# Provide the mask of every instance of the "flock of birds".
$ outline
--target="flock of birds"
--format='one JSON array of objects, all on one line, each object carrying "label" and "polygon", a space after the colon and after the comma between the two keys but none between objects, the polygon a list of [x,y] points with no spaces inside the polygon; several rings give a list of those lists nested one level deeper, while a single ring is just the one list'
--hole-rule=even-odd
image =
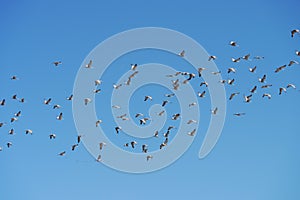
[{"label": "flock of birds", "polygon": [[[208,69],[204,67],[199,67],[197,72],[193,73],[189,72],[183,72],[179,71],[174,74],[165,75],[167,78],[171,78],[172,88],[179,91],[181,84],[186,84],[190,81],[197,78],[201,78],[203,72]],[[258,88],[264,89],[271,88],[273,84],[266,84],[267,74],[263,74],[258,80],[258,84],[253,86],[247,95],[243,94],[244,103],[250,103]],[[125,85],[130,85],[131,81],[138,75],[138,64],[131,64],[132,75],[130,75],[125,83],[114,84],[112,89],[117,90]],[[168,145],[170,132],[177,127],[170,125],[165,133],[163,133],[163,142],[159,144],[159,150]],[[146,125],[151,120],[149,117],[145,117],[143,113],[136,113],[134,117],[138,120],[140,126]],[[288,67],[299,64],[296,60],[290,60],[290,62],[274,69],[274,73],[278,73]],[[46,106],[50,106],[54,109],[59,109],[62,107],[58,104],[52,104],[52,98],[44,99],[42,103]],[[296,85],[290,83],[285,86],[278,88],[278,94],[281,95],[286,92],[288,88],[296,89]],[[146,154],[145,159],[148,161],[154,157],[150,154],[148,154],[148,145],[143,143],[140,147],[142,152]],[[9,123],[13,124],[21,118],[22,111],[18,110],[10,119]],[[232,63],[237,63],[243,60],[250,60],[251,58],[250,54],[249,54],[236,58],[231,58]],[[129,148],[136,149],[138,144],[137,141],[132,140],[123,144],[124,148],[131,147]],[[99,141],[99,155],[96,160],[97,162],[101,162],[101,151],[105,150],[106,143]],[[97,93],[101,92],[100,86],[104,82],[101,80],[94,80],[95,88],[92,92]],[[167,99],[174,97],[175,93],[165,94],[165,98],[161,104],[164,108],[170,101]],[[81,141],[82,135],[78,135],[76,139],[77,142],[70,147],[71,151],[74,151],[79,145]],[[235,79],[233,78],[226,80],[220,80],[220,84],[234,85]],[[22,104],[25,103],[25,98],[19,98],[17,94],[12,95],[13,100],[18,101]],[[241,95],[240,92],[234,92],[229,95],[229,101],[233,100],[236,96]],[[129,112],[116,117],[119,119],[126,121],[128,118]],[[227,74],[233,74],[237,72],[236,68],[231,67],[226,70]],[[296,35],[300,35],[300,31],[297,29],[291,30],[291,37],[295,37]],[[171,120],[180,120],[180,113],[173,113]],[[151,102],[154,98],[150,95],[146,95],[143,100],[145,102]],[[87,69],[93,68],[93,62],[91,59],[84,67]],[[198,92],[198,98],[205,98],[206,93],[205,89],[202,92]],[[272,95],[265,91],[261,97],[271,99]],[[186,134],[189,136],[195,136],[197,129],[195,128]],[[83,104],[87,106],[91,102],[91,98],[84,98]],[[218,107],[216,107],[211,109],[211,115],[217,115],[218,111]],[[210,85],[204,81],[200,83],[200,88],[206,88]],[[230,41],[229,45],[233,47],[239,47],[238,43],[235,41]],[[122,131],[122,127],[116,126],[114,129],[117,135]],[[61,61],[56,61],[52,63],[56,68],[63,64]],[[255,73],[257,69],[257,65],[253,67],[249,68],[249,73]],[[190,119],[185,123],[189,124],[193,124],[197,123],[197,119]],[[55,119],[61,121],[63,118],[63,112],[60,112]],[[0,107],[6,106],[6,99],[0,99]],[[207,60],[211,61],[216,60],[218,56],[210,55]],[[48,136],[50,140],[55,140],[56,136],[53,132]],[[247,113],[241,112],[232,114],[238,117],[245,115]],[[184,58],[186,53],[184,49],[177,55]],[[29,129],[24,130],[25,134],[33,135],[33,131]],[[14,144],[10,141],[6,143],[6,148],[11,148]],[[67,154],[67,149],[58,153],[59,156],[63,156]],[[8,133],[10,136],[15,134],[14,128],[11,128]],[[252,59],[260,60],[265,58],[262,56],[254,56]],[[95,126],[97,127],[103,122],[100,119],[95,122]],[[154,131],[153,137],[159,138],[159,131]],[[13,81],[17,81],[19,79],[16,75],[9,78]],[[72,102],[73,99],[73,95],[71,95],[65,99]],[[188,106],[192,107],[198,104],[195,102],[190,102]],[[113,105],[112,109],[120,109],[120,105]],[[0,128],[6,125],[8,122],[0,122]],[[216,75],[221,73],[221,71],[216,72],[211,72],[212,75]],[[300,50],[295,51],[296,56],[300,56]],[[177,77],[180,76],[184,77],[183,82]],[[161,116],[165,113],[162,111],[157,114]],[[0,153],[4,147],[0,146]]]}]

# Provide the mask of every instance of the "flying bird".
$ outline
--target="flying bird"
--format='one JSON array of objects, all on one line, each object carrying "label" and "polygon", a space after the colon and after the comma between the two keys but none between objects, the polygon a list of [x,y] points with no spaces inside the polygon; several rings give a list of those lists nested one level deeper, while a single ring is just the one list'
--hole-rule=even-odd
[{"label": "flying bird", "polygon": [[213,115],[216,115],[218,110],[217,106],[216,108],[212,109],[211,112]]},{"label": "flying bird", "polygon": [[293,36],[298,33],[298,35],[300,31],[298,30],[300,29],[295,29],[291,31],[291,37],[295,37]]},{"label": "flying bird", "polygon": [[236,93],[232,93],[229,98],[229,100],[231,100],[237,95],[241,93],[238,92],[234,92]]},{"label": "flying bird", "polygon": [[3,99],[0,103],[1,106],[4,106],[5,104],[5,99]]},{"label": "flying bird", "polygon": [[180,114],[178,112],[177,114],[175,114],[172,116],[172,120],[177,120],[180,116]]},{"label": "flying bird", "polygon": [[261,96],[263,97],[261,98],[268,97],[268,99],[271,99],[271,94],[267,93],[265,93]]},{"label": "flying bird", "polygon": [[182,50],[179,54],[180,57],[184,57],[185,55],[185,50]]},{"label": "flying bird", "polygon": [[294,60],[291,60],[288,65],[289,66],[291,66],[295,64],[299,64],[300,63]]},{"label": "flying bird", "polygon": [[12,145],[12,142],[9,142],[6,144],[9,149]]},{"label": "flying bird", "polygon": [[32,135],[33,133],[34,132],[30,129],[29,129],[25,130],[25,132],[26,136],[28,134]]},{"label": "flying bird", "polygon": [[50,98],[45,100],[44,99],[44,104],[47,105],[49,105],[52,99]]},{"label": "flying bird", "polygon": [[202,98],[204,98],[206,93],[206,91],[201,92],[203,93],[198,92],[198,96]]},{"label": "flying bird", "polygon": [[102,80],[98,79],[94,81],[96,87],[97,86],[101,84],[102,84]]},{"label": "flying bird", "polygon": [[63,63],[60,61],[56,61],[52,63],[57,67]]},{"label": "flying bird", "polygon": [[88,64],[85,65],[85,68],[90,68],[88,69],[92,68],[92,65],[93,63],[91,59]]},{"label": "flying bird", "polygon": [[152,97],[150,96],[145,96],[144,99],[144,101],[151,100],[152,100]]},{"label": "flying bird", "polygon": [[56,137],[56,135],[54,134],[50,134],[49,137],[51,139],[55,139]]},{"label": "flying bird", "polygon": [[284,92],[286,92],[286,88],[282,87],[280,87],[279,90],[279,95],[280,95]]},{"label": "flying bird", "polygon": [[64,156],[66,153],[66,151],[64,151],[58,154],[60,156]]},{"label": "flying bird", "polygon": [[190,136],[194,136],[196,132],[196,129],[191,130],[193,131],[186,133]]},{"label": "flying bird", "polygon": [[103,146],[106,146],[106,143],[104,142],[100,142],[99,145],[100,150],[101,150],[105,147]]},{"label": "flying bird", "polygon": [[135,141],[131,141],[130,143],[132,148],[135,148],[135,145],[137,145],[137,142]]},{"label": "flying bird", "polygon": [[296,89],[296,86],[293,84],[289,84],[288,83],[287,88],[291,88]]},{"label": "flying bird", "polygon": [[138,65],[136,64],[131,64],[131,70],[134,70],[132,71],[136,70],[136,69]]},{"label": "flying bird", "polygon": [[146,160],[149,161],[151,159],[153,159],[153,156],[151,155],[147,155]]},{"label": "flying bird", "polygon": [[78,144],[73,144],[75,145],[72,145],[71,149],[73,152],[76,148],[77,146],[78,148]]},{"label": "flying bird", "polygon": [[251,94],[247,96],[245,95],[244,94],[244,99],[246,103],[247,103],[251,102],[252,98],[251,100],[252,94]]},{"label": "flying bird", "polygon": [[92,101],[90,98],[85,98],[84,101],[85,106],[86,105]]},{"label": "flying bird", "polygon": [[256,65],[255,67],[251,68],[249,68],[249,71],[253,73],[256,71],[257,67]]},{"label": "flying bird", "polygon": [[238,45],[236,41],[230,41],[229,45],[235,47],[239,46]]},{"label": "flying bird", "polygon": [[96,127],[98,127],[101,122],[102,124],[102,120],[97,120],[96,123]]},{"label": "flying bird", "polygon": [[234,113],[234,115],[240,117],[238,116],[242,116],[246,114],[244,113]]},{"label": "flying bird", "polygon": [[251,93],[255,93],[257,89],[257,86],[254,86],[250,91]]},{"label": "flying bird", "polygon": [[281,66],[277,68],[276,67],[275,73],[277,73],[284,69],[285,67],[286,69],[286,65],[283,65]]},{"label": "flying bird", "polygon": [[235,73],[236,73],[236,69],[234,68],[228,68],[227,73],[232,73],[230,72]]},{"label": "flying bird", "polygon": [[71,101],[73,98],[73,94],[70,95],[70,96],[66,98],[67,100]]},{"label": "flying bird", "polygon": [[258,82],[264,83],[266,79],[266,75],[264,73],[263,77],[258,79],[260,81]]},{"label": "flying bird", "polygon": [[62,120],[63,118],[63,113],[62,112],[55,118],[58,120]]},{"label": "flying bird", "polygon": [[57,104],[56,103],[53,107],[53,109],[57,109],[61,108],[61,106]]},{"label": "flying bird", "polygon": [[118,126],[114,128],[116,129],[115,130],[117,134],[121,131],[119,130],[122,130],[122,128]]},{"label": "flying bird", "polygon": [[213,55],[210,55],[208,59],[208,61],[214,60],[218,58],[217,57]]}]

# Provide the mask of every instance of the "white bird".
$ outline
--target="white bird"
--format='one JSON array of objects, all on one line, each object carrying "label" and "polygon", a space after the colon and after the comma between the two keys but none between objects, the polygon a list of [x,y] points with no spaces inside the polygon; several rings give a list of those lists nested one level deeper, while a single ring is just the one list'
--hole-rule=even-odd
[{"label": "white bird", "polygon": [[200,73],[203,73],[201,72],[207,68],[199,67],[198,70],[198,76],[201,77],[203,75]]},{"label": "white bird", "polygon": [[98,79],[94,81],[96,87],[97,86],[101,84],[102,84],[102,80]]},{"label": "white bird", "polygon": [[16,117],[20,117],[21,115],[21,111],[19,111],[13,115]]},{"label": "white bird", "polygon": [[208,61],[214,60],[218,58],[217,57],[213,55],[210,55],[208,59]]},{"label": "white bird", "polygon": [[186,133],[190,136],[194,136],[196,132],[196,129],[191,130],[193,131]]},{"label": "white bird", "polygon": [[177,114],[175,114],[172,116],[172,120],[177,120],[180,116],[180,114],[178,112]]},{"label": "white bird", "polygon": [[297,56],[300,56],[300,51],[296,50],[295,53]]},{"label": "white bird", "polygon": [[98,125],[102,123],[102,120],[97,120],[96,123],[96,127],[100,126]]},{"label": "white bird", "polygon": [[279,95],[283,94],[282,93],[282,92],[286,92],[286,88],[282,87],[280,87],[279,90]]},{"label": "white bird", "polygon": [[96,162],[101,162],[101,155],[98,155],[97,160],[96,158]]},{"label": "white bird", "polygon": [[14,117],[12,117],[10,121],[12,123],[18,120],[18,118]]},{"label": "white bird", "polygon": [[25,101],[24,97],[23,99],[22,97],[19,101],[19,102],[24,103]]},{"label": "white bird", "polygon": [[238,92],[234,92],[236,93],[232,93],[229,98],[229,100],[231,100],[237,95],[241,93]]},{"label": "white bird", "polygon": [[135,145],[137,145],[137,142],[135,141],[131,141],[130,143],[132,148],[135,148]]},{"label": "white bird", "polygon": [[146,160],[149,161],[151,159],[153,159],[153,156],[151,155],[147,155]]},{"label": "white bird", "polygon": [[288,83],[287,88],[291,88],[296,89],[296,86],[293,84],[289,84]]},{"label": "white bird", "polygon": [[261,86],[261,88],[268,88],[272,87],[272,84],[269,84]]},{"label": "white bird", "polygon": [[2,151],[2,147],[0,147],[0,151]]},{"label": "white bird", "polygon": [[63,118],[63,113],[62,112],[55,118],[58,120],[62,120]]},{"label": "white bird", "polygon": [[234,68],[228,68],[228,71],[227,72],[229,73],[234,72],[232,73],[236,73],[236,69]]},{"label": "white bird", "polygon": [[204,81],[205,82],[201,82],[200,84],[200,88],[202,85],[206,85],[204,86],[208,87],[208,83]]},{"label": "white bird", "polygon": [[63,63],[60,61],[56,61],[52,63],[56,66],[56,67],[61,64]]},{"label": "white bird", "polygon": [[260,81],[258,82],[264,83],[266,79],[266,74],[264,74],[263,77],[258,79]]},{"label": "white bird", "polygon": [[230,41],[229,45],[234,46],[232,47],[237,47],[238,45],[236,41]]},{"label": "white bird", "polygon": [[55,139],[56,137],[56,135],[54,134],[50,134],[49,137],[51,139]]},{"label": "white bird", "polygon": [[151,100],[152,100],[152,97],[150,96],[145,96],[144,99],[144,101]]},{"label": "white bird", "polygon": [[291,60],[288,65],[289,66],[291,66],[295,64],[299,64],[300,63],[294,60]]},{"label": "white bird", "polygon": [[178,54],[180,57],[184,57],[185,55],[185,50],[183,50]]},{"label": "white bird", "polygon": [[56,103],[53,107],[53,109],[57,109],[61,108],[61,106],[57,104]]},{"label": "white bird", "polygon": [[31,129],[27,129],[25,132],[25,134],[28,134],[32,135],[33,131]]},{"label": "white bird", "polygon": [[122,85],[123,84],[113,84],[113,88],[115,89],[119,89]]},{"label": "white bird", "polygon": [[141,119],[140,120],[140,125],[143,125],[144,123],[144,126],[149,119],[150,118],[143,118]]},{"label": "white bird", "polygon": [[67,100],[71,101],[73,98],[73,94],[70,95],[70,96],[66,98]]},{"label": "white bird", "polygon": [[85,65],[85,68],[90,68],[88,69],[92,68],[93,61],[91,59],[88,64]]},{"label": "white bird", "polygon": [[117,134],[121,131],[119,130],[121,130],[123,129],[119,126],[118,126],[114,128],[116,129],[115,130]]},{"label": "white bird", "polygon": [[136,70],[136,69],[138,65],[136,64],[131,64],[131,70],[134,70],[132,71]]},{"label": "white bird", "polygon": [[213,115],[216,115],[218,110],[217,106],[216,108],[212,109],[211,112]]},{"label": "white bird", "polygon": [[113,105],[112,108],[118,109],[122,108],[121,107],[117,105]]},{"label": "white bird", "polygon": [[298,33],[299,35],[300,31],[299,29],[295,29],[291,31],[291,37],[295,37],[293,36]]},{"label": "white bird", "polygon": [[155,130],[154,137],[158,137],[159,133],[160,132],[156,131]]},{"label": "white bird", "polygon": [[101,92],[101,89],[95,89],[94,88],[93,93],[97,94],[97,93]]},{"label": "white bird", "polygon": [[253,73],[256,71],[257,67],[257,66],[252,67],[254,68],[249,68],[249,71]]},{"label": "white bird", "polygon": [[197,105],[197,103],[195,102],[193,102],[189,104],[189,107]]},{"label": "white bird", "polygon": [[86,105],[92,101],[90,98],[85,98],[84,101],[85,106]]},{"label": "white bird", "polygon": [[245,95],[244,94],[244,99],[246,103],[247,103],[251,102],[252,98],[251,100],[252,95],[252,94],[247,96]]},{"label": "white bird", "polygon": [[10,135],[13,135],[14,133],[14,129],[10,129],[9,132]]},{"label": "white bird", "polygon": [[198,92],[198,96],[202,98],[204,98],[206,93],[206,91],[201,92],[203,93]]},{"label": "white bird", "polygon": [[236,58],[231,58],[231,61],[236,63],[240,61],[241,58],[240,57],[238,58],[234,59]]},{"label": "white bird", "polygon": [[190,120],[188,120],[187,124],[197,123],[197,121],[192,119]]},{"label": "white bird", "polygon": [[141,113],[137,113],[135,116],[135,118],[137,118],[141,116],[145,116]]},{"label": "white bird", "polygon": [[267,93],[265,93],[261,96],[264,98],[264,97],[268,97],[268,99],[271,99],[271,94]]},{"label": "white bird", "polygon": [[236,79],[231,79],[230,81],[230,79],[227,81],[229,85],[233,85],[233,84],[235,80]]},{"label": "white bird", "polygon": [[100,150],[102,150],[105,145],[106,147],[106,143],[104,142],[100,142],[99,145]]},{"label": "white bird", "polygon": [[44,100],[44,103],[45,105],[49,105],[52,99],[50,98],[46,100]]},{"label": "white bird", "polygon": [[210,72],[214,75],[217,75],[221,73],[221,71],[218,71],[214,72]]},{"label": "white bird", "polygon": [[250,54],[248,54],[244,56],[243,55],[242,59],[247,60],[249,60],[250,56]]}]

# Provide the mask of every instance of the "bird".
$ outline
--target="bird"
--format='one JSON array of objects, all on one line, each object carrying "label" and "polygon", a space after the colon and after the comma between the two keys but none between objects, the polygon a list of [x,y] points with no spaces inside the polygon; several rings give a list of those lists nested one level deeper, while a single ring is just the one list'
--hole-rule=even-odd
[{"label": "bird", "polygon": [[122,108],[121,107],[117,105],[113,105],[112,108],[118,109]]},{"label": "bird", "polygon": [[13,135],[14,133],[14,129],[10,129],[9,132],[10,135]]},{"label": "bird", "polygon": [[206,93],[206,91],[201,92],[203,93],[198,92],[198,96],[202,98],[204,98]]},{"label": "bird", "polygon": [[82,141],[81,140],[82,135],[78,135],[77,138],[77,142],[78,144]]},{"label": "bird", "polygon": [[204,81],[205,82],[201,82],[200,84],[200,88],[202,85],[206,85],[204,86],[208,87],[208,83]]},{"label": "bird", "polygon": [[96,158],[96,162],[101,162],[101,155],[98,155],[97,160]]},{"label": "bird", "polygon": [[188,81],[194,78],[195,78],[196,75],[193,73],[189,73],[188,76],[189,76],[186,80]]},{"label": "bird", "polygon": [[44,104],[47,105],[49,105],[52,99],[50,98],[45,100],[44,99]]},{"label": "bird", "polygon": [[260,81],[258,82],[264,83],[266,79],[266,74],[264,74],[263,77],[258,79]]},{"label": "bird", "polygon": [[71,150],[74,151],[77,146],[78,148],[78,144],[75,144],[71,146]]},{"label": "bird", "polygon": [[246,103],[252,102],[251,101],[252,94],[251,94],[247,96],[245,95],[244,94],[244,99]]},{"label": "bird", "polygon": [[157,114],[159,115],[160,116],[161,116],[166,112],[163,110]]},{"label": "bird", "polygon": [[298,29],[293,29],[291,32],[291,37],[295,37],[293,36],[297,33],[300,33],[300,30]]},{"label": "bird", "polygon": [[67,100],[71,101],[73,98],[73,94],[70,95],[70,96],[66,98]]},{"label": "bird", "polygon": [[245,113],[235,113],[232,115],[239,116],[245,115]]},{"label": "bird", "polygon": [[236,58],[231,58],[231,61],[236,63],[240,61],[241,58],[240,57],[238,58],[234,59]]},{"label": "bird", "polygon": [[200,73],[203,73],[201,72],[207,68],[199,67],[198,70],[198,76],[201,77],[203,75]]},{"label": "bird", "polygon": [[297,56],[300,56],[300,51],[296,50],[295,53]]},{"label": "bird", "polygon": [[212,109],[211,112],[213,115],[216,115],[218,110],[217,106],[216,108]]},{"label": "bird", "polygon": [[21,111],[19,111],[13,115],[16,117],[20,117],[21,115]]},{"label": "bird", "polygon": [[135,145],[137,145],[137,142],[135,141],[131,141],[130,143],[132,148],[135,148]]},{"label": "bird", "polygon": [[22,97],[19,101],[19,102],[24,103],[25,101],[24,97],[23,99]]},{"label": "bird", "polygon": [[58,155],[60,156],[64,156],[66,153],[66,151],[62,151],[64,152],[60,152]]},{"label": "bird", "polygon": [[144,101],[151,100],[152,100],[152,97],[148,95],[144,97]]},{"label": "bird", "polygon": [[122,85],[123,84],[113,84],[113,88],[115,89],[119,89]]},{"label": "bird", "polygon": [[6,144],[9,149],[13,144],[12,143],[12,142],[9,142]]},{"label": "bird", "polygon": [[286,88],[282,87],[280,87],[279,90],[279,95],[280,95],[284,92],[286,92]]},{"label": "bird", "polygon": [[190,107],[197,105],[197,103],[195,102],[193,102],[189,104],[189,108]]},{"label": "bird", "polygon": [[254,86],[250,91],[251,93],[255,93],[257,89],[257,86]]},{"label": "bird", "polygon": [[167,137],[169,136],[170,130],[166,130],[168,131],[165,133],[164,132],[164,137],[168,138]]},{"label": "bird", "polygon": [[133,77],[135,76],[140,72],[136,71],[132,73],[129,77],[129,79],[135,78]]},{"label": "bird", "polygon": [[94,93],[98,93],[101,92],[101,89],[94,89],[93,91]]},{"label": "bird", "polygon": [[148,146],[145,144],[143,144],[142,147],[142,152],[147,153],[148,151]]},{"label": "bird", "polygon": [[160,149],[161,149],[167,145],[168,144],[163,143],[161,144],[160,145]]},{"label": "bird", "polygon": [[190,135],[188,136],[194,136],[196,132],[196,129],[194,129],[186,134]]},{"label": "bird", "polygon": [[7,100],[3,99],[2,100],[0,103],[1,106],[4,106],[5,105],[5,101]]},{"label": "bird", "polygon": [[213,55],[210,55],[208,59],[208,61],[214,60],[218,58],[217,57]]},{"label": "bird", "polygon": [[284,69],[285,67],[286,69],[286,65],[283,65],[275,69],[275,73],[277,73]]},{"label": "bird", "polygon": [[98,127],[101,122],[102,124],[102,120],[97,120],[96,123],[96,127]]},{"label": "bird", "polygon": [[117,116],[117,118],[121,118],[121,119],[125,117],[126,116],[127,116],[126,112],[125,114],[123,114],[119,116]]},{"label": "bird", "polygon": [[221,73],[221,71],[216,71],[214,72],[210,72],[214,75],[217,75]]},{"label": "bird", "polygon": [[53,109],[57,109],[61,108],[61,106],[57,104],[56,103],[53,107]]},{"label": "bird", "polygon": [[12,117],[10,121],[12,123],[18,120],[18,118],[14,117]]},{"label": "bird", "polygon": [[28,129],[26,130],[25,131],[26,136],[28,134],[32,135],[33,131],[31,129]]},{"label": "bird", "polygon": [[229,98],[229,100],[231,100],[237,95],[241,93],[238,92],[234,92],[236,93],[232,93]]},{"label": "bird", "polygon": [[172,116],[172,120],[177,120],[180,116],[180,114],[178,112],[177,114],[175,114]]},{"label": "bird", "polygon": [[2,147],[0,145],[0,151],[2,151]]},{"label": "bird", "polygon": [[15,93],[12,97],[12,99],[17,100],[17,95]]},{"label": "bird", "polygon": [[289,66],[291,66],[295,64],[299,64],[300,63],[294,60],[291,60],[288,65]]},{"label": "bird", "polygon": [[90,98],[85,98],[84,101],[85,106],[86,105],[92,101]]},{"label": "bird", "polygon": [[230,41],[229,44],[230,46],[237,47],[238,45],[236,41]]},{"label": "bird", "polygon": [[291,88],[296,89],[296,86],[293,84],[289,84],[288,83],[287,88]]},{"label": "bird", "polygon": [[174,96],[176,94],[172,93],[170,94],[165,94],[164,96],[169,98]]},{"label": "bird", "polygon": [[271,99],[271,94],[267,93],[265,93],[261,96],[264,98],[264,97],[268,97],[268,99]]},{"label": "bird", "polygon": [[121,131],[119,130],[121,130],[123,129],[119,126],[118,126],[114,128],[116,129],[115,130],[117,134]]},{"label": "bird", "polygon": [[264,56],[254,56],[253,59],[259,60],[264,59]]},{"label": "bird", "polygon": [[140,125],[145,125],[146,123],[149,119],[150,118],[143,118],[141,119],[140,120]]},{"label": "bird", "polygon": [[97,86],[101,84],[102,84],[102,80],[98,79],[94,81],[96,87]]},{"label": "bird", "polygon": [[49,137],[51,139],[55,139],[56,137],[56,135],[54,134],[50,134]]},{"label": "bird", "polygon": [[60,61],[54,61],[53,63],[56,67],[60,65],[61,64],[63,63]]},{"label": "bird", "polygon": [[268,88],[272,87],[272,84],[269,84],[261,86],[261,88]]},{"label": "bird", "polygon": [[62,120],[63,118],[63,113],[62,112],[55,118],[58,120]]},{"label": "bird", "polygon": [[88,64],[85,65],[85,68],[92,68],[93,61],[91,59]]},{"label": "bird", "polygon": [[154,137],[158,137],[159,132],[156,130],[154,134]]},{"label": "bird", "polygon": [[230,72],[235,73],[236,73],[236,69],[234,68],[228,68],[227,73],[232,73]]},{"label": "bird", "polygon": [[249,70],[252,74],[253,73],[256,71],[257,67],[257,66],[252,67],[254,68],[249,68]]},{"label": "bird", "polygon": [[100,150],[102,150],[105,145],[106,147],[106,143],[104,142],[100,142],[99,145]]},{"label": "bird", "polygon": [[230,79],[227,81],[229,85],[233,85],[233,84],[235,80],[235,79],[230,80]]},{"label": "bird", "polygon": [[244,56],[243,55],[242,59],[247,60],[249,60],[250,56],[250,54],[248,54]]},{"label": "bird", "polygon": [[4,125],[6,124],[4,122],[0,122],[0,128]]},{"label": "bird", "polygon": [[175,127],[174,126],[170,126],[166,129],[169,131],[173,129],[175,129]]},{"label": "bird", "polygon": [[183,50],[178,54],[180,57],[184,57],[185,55],[185,50]]},{"label": "bird", "polygon": [[188,119],[187,124],[197,123],[197,121],[192,119],[190,120],[189,121]]},{"label": "bird", "polygon": [[138,65],[136,64],[131,64],[131,70],[134,70],[132,71],[136,70],[136,69]]},{"label": "bird", "polygon": [[149,161],[151,159],[153,159],[153,156],[151,155],[147,155],[146,160]]},{"label": "bird", "polygon": [[162,102],[162,106],[163,108],[166,104],[170,102],[171,101],[165,100]]},{"label": "bird", "polygon": [[9,79],[14,80],[18,80],[19,78],[15,75],[14,75]]},{"label": "bird", "polygon": [[141,116],[145,116],[141,113],[136,113],[135,118],[137,118]]}]

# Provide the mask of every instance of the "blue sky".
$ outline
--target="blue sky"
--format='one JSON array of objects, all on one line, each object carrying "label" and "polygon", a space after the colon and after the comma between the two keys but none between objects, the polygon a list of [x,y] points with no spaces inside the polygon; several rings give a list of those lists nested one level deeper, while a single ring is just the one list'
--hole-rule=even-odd
[{"label": "blue sky", "polygon": [[[0,199],[114,199],[228,199],[300,199],[299,187],[300,183],[299,136],[300,65],[294,65],[275,75],[274,69],[293,60],[300,60],[295,54],[295,50],[300,50],[300,35],[290,38],[290,31],[300,27],[299,1],[253,1],[245,3],[234,1],[153,1],[77,1],[8,1],[2,0],[0,8],[0,56],[0,99],[7,99],[6,105],[0,108],[0,120],[8,123],[0,129],[0,146],[4,148],[0,155],[0,175],[2,182],[0,190]],[[81,143],[74,153],[70,151],[71,145],[75,143],[77,134],[72,115],[72,104],[64,99],[72,93],[75,78],[80,65],[90,51],[102,41],[113,35],[126,30],[145,26],[154,26],[174,29],[191,37],[201,44],[210,54],[218,56],[216,63],[221,71],[224,79],[236,78],[235,86],[226,87],[227,96],[236,91],[247,94],[263,74],[267,74],[267,82],[274,86],[266,91],[272,94],[271,100],[261,98],[262,90],[257,91],[250,104],[244,104],[241,94],[227,104],[227,116],[221,138],[212,152],[203,160],[198,160],[198,152],[208,126],[211,108],[209,98],[199,99],[201,110],[201,122],[198,134],[189,150],[177,161],[167,168],[148,174],[129,174],[116,171],[96,162]],[[103,86],[103,91],[96,98],[107,102],[98,106],[98,116],[109,122],[102,124],[105,130],[113,132],[114,123],[109,111],[101,113],[110,97],[111,83],[124,73],[123,68],[133,63],[159,62],[173,66],[179,70],[192,69],[177,58],[163,53],[151,50],[131,53],[118,59],[106,73],[108,86]],[[248,53],[252,55],[265,56],[264,60],[232,64],[230,58],[242,56]],[[43,104],[43,100],[52,97],[52,105],[56,103],[61,105],[65,120],[59,121],[54,118],[61,112]],[[291,89],[282,96],[278,96],[278,88],[292,83],[299,87],[295,90]],[[20,109],[23,115],[14,123],[9,123],[9,119]],[[119,139],[113,136],[108,137],[120,146],[127,141],[125,136]],[[11,99],[12,94],[25,98],[26,103],[22,104]],[[139,110],[146,112],[147,108],[141,102],[138,107],[133,107],[133,113]],[[237,73],[228,75],[226,71],[228,67],[237,67]],[[232,39],[239,43],[239,48],[232,48],[228,44]],[[247,69],[257,65],[259,70],[254,74],[250,74]],[[59,59],[64,63],[56,69],[51,63]],[[232,115],[236,112],[246,112],[245,116],[238,118]],[[174,99],[169,109],[175,112],[177,103]],[[162,91],[153,86],[153,95],[160,95]],[[33,130],[33,136],[25,135],[24,131],[29,128]],[[49,133],[55,133],[58,137],[54,140],[48,139]],[[145,93],[140,89],[135,95],[140,99]],[[9,140],[14,144],[9,150],[4,146]],[[57,153],[67,150],[66,156],[60,158]],[[17,133],[12,136],[7,133],[13,127]],[[195,92],[204,90],[195,83]],[[20,78],[16,82],[9,79],[14,75]]]}]

